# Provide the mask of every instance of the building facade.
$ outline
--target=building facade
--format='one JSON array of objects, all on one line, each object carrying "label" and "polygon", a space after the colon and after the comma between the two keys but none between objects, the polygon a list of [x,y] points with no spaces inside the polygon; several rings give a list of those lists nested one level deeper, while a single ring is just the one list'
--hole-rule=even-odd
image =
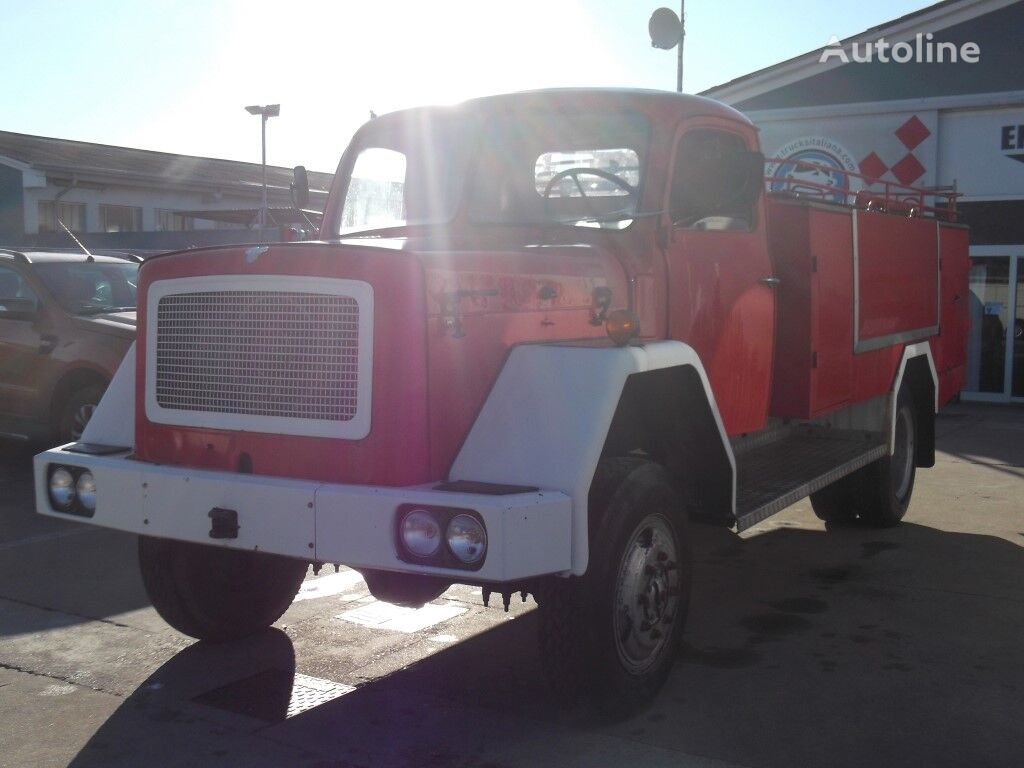
[{"label": "building facade", "polygon": [[[768,158],[804,160],[858,174],[852,184],[876,192],[886,183],[957,190],[963,221],[971,227],[972,265],[969,300],[972,320],[965,399],[1024,402],[1024,69],[1019,48],[1024,37],[1024,2],[1020,0],[948,0],[843,41],[832,39],[824,48],[711,89],[703,94],[732,105],[752,118],[760,129],[763,148]],[[781,161],[767,166],[781,184],[792,183],[793,165]]]},{"label": "building facade", "polygon": [[[0,131],[0,245],[15,247],[68,245],[68,238],[58,223],[58,218],[90,247],[160,250],[251,239],[258,240],[267,234],[254,230],[262,197],[261,164],[173,154]],[[292,169],[267,166],[268,206],[286,210],[291,204]],[[310,206],[321,211],[333,175],[309,172]]]}]

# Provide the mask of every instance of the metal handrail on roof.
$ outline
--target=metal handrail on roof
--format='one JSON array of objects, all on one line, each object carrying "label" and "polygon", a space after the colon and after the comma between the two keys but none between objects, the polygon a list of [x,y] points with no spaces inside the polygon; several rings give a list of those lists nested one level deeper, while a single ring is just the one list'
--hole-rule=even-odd
[{"label": "metal handrail on roof", "polygon": [[[768,193],[794,196],[809,199],[828,199],[854,207],[915,217],[925,215],[951,222],[958,221],[957,201],[962,195],[954,187],[916,187],[906,184],[873,178],[862,173],[799,159],[774,157],[765,159],[764,163],[775,166],[775,171],[786,164],[801,170],[821,173],[831,181],[834,174],[843,177],[843,185],[804,178],[792,178],[785,176],[765,176]],[[853,189],[852,179],[858,180],[864,188],[857,190]],[[811,192],[801,192],[807,188]]]}]

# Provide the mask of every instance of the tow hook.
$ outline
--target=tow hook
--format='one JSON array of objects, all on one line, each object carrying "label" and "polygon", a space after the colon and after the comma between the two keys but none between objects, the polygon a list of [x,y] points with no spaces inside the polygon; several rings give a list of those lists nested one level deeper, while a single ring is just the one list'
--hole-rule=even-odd
[{"label": "tow hook", "polygon": [[215,507],[210,510],[208,514],[212,522],[209,537],[215,539],[237,539],[239,530],[238,515],[237,511],[233,510]]}]

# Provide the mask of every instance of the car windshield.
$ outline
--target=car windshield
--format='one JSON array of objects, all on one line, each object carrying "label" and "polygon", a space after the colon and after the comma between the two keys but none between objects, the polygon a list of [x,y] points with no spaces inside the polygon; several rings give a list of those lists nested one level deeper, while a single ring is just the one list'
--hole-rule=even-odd
[{"label": "car windshield", "polygon": [[462,203],[470,223],[488,225],[563,225],[623,229],[639,214],[641,174],[650,130],[645,116],[632,113],[566,113],[547,110],[526,110],[496,117],[478,128],[475,119],[460,115],[428,115],[409,123],[403,131],[388,127],[366,135],[351,165],[340,220],[340,236],[418,224],[441,224],[451,222]]},{"label": "car windshield", "polygon": [[75,314],[98,314],[106,312],[135,310],[139,265],[134,263],[92,262],[91,261],[36,263],[34,269],[62,306],[68,311]]}]

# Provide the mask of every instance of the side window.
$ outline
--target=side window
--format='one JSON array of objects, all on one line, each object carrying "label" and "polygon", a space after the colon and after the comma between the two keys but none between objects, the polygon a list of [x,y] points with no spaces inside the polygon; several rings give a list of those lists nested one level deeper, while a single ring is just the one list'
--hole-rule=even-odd
[{"label": "side window", "polygon": [[749,231],[752,227],[754,204],[763,184],[763,158],[757,153],[750,152],[743,139],[736,134],[710,129],[695,129],[685,134],[680,143],[673,175],[670,199],[670,209],[674,225],[683,228],[714,230]]},{"label": "side window", "polygon": [[37,298],[22,278],[19,273],[11,268],[0,266],[0,319],[12,319],[36,311],[38,304]]}]

